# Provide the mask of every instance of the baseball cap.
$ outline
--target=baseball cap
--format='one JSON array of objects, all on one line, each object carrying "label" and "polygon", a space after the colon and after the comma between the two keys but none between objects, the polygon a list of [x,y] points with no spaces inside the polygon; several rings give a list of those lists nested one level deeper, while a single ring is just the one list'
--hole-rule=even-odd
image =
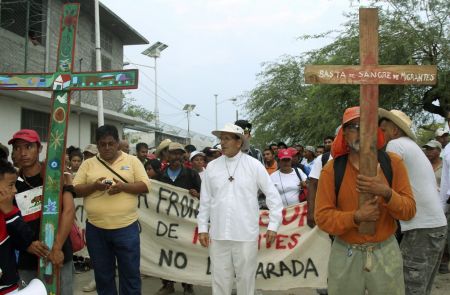
[{"label": "baseball cap", "polygon": [[18,131],[13,135],[13,138],[8,141],[9,146],[10,145],[13,144],[15,140],[20,139],[32,143],[38,143],[40,146],[41,144],[40,138],[38,134],[35,130],[27,129],[23,129]]},{"label": "baseball cap", "polygon": [[449,134],[449,132],[445,130],[443,129],[445,128],[438,128],[435,132],[435,137],[439,137],[444,135],[445,134]]},{"label": "baseball cap", "polygon": [[298,150],[296,148],[292,147],[288,147],[287,149],[291,154],[291,156],[295,156],[298,152]]},{"label": "baseball cap", "polygon": [[292,159],[292,153],[287,149],[282,149],[278,151],[278,159],[282,160],[283,159]]},{"label": "baseball cap", "polygon": [[88,144],[84,149],[83,153],[86,152],[88,152],[94,155],[96,155],[98,152],[97,146],[94,144]]},{"label": "baseball cap", "polygon": [[441,150],[442,150],[442,144],[439,142],[435,140],[430,140],[429,142],[422,146],[425,148],[428,147],[434,148],[437,148]]},{"label": "baseball cap", "polygon": [[346,109],[344,113],[342,123],[343,125],[352,120],[360,117],[360,107],[358,106],[354,106],[356,107],[351,107]]},{"label": "baseball cap", "polygon": [[185,152],[184,146],[181,144],[177,142],[170,142],[168,148],[169,151],[181,150],[181,151]]},{"label": "baseball cap", "polygon": [[195,151],[191,152],[189,160],[191,161],[195,158],[193,157],[200,156],[206,157],[205,153],[204,153],[200,151]]},{"label": "baseball cap", "polygon": [[312,146],[307,146],[306,145],[305,150],[309,151],[313,153],[315,152],[315,148]]},{"label": "baseball cap", "polygon": [[240,127],[245,131],[251,131],[252,127],[252,124],[246,120],[239,120],[235,121],[234,125],[236,125]]}]

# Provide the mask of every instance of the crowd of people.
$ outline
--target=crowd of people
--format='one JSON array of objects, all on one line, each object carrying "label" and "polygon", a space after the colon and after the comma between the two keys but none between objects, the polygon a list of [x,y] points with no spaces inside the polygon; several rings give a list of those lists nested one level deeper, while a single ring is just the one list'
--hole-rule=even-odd
[{"label": "crowd of people", "polygon": [[[29,282],[36,277],[39,257],[52,264],[60,271],[61,295],[73,294],[73,253],[69,234],[75,219],[74,198],[82,198],[87,215],[86,242],[95,277],[83,290],[87,292],[97,290],[98,294],[141,294],[140,244],[136,195],[149,193],[151,179],[186,189],[192,197],[200,199],[198,230],[200,243],[210,250],[213,294],[231,294],[235,279],[237,294],[256,294],[255,285],[259,210],[269,210],[269,223],[266,234],[268,243],[274,240],[281,223],[281,210],[285,207],[306,201],[308,206],[308,227],[317,226],[329,234],[332,242],[328,271],[328,288],[316,290],[320,294],[430,294],[436,272],[448,273],[448,219],[445,215],[450,193],[450,149],[448,128],[438,128],[433,139],[421,147],[417,145],[410,118],[400,111],[379,109],[379,128],[377,136],[378,172],[373,178],[359,174],[360,158],[360,120],[359,107],[346,109],[335,135],[325,136],[321,145],[272,143],[260,150],[251,145],[252,124],[245,120],[240,120],[212,132],[219,139],[217,145],[199,150],[191,144],[185,146],[167,139],[152,148],[143,142],[136,144],[136,154],[131,156],[129,142],[121,139],[115,126],[105,125],[96,129],[96,144],[90,144],[83,149],[71,146],[66,151],[64,181],[60,224],[51,249],[39,239],[41,208],[23,201],[30,197],[42,205],[43,163],[38,160],[43,147],[37,131],[25,129],[12,134],[9,146],[0,145],[0,295],[7,294],[21,288],[19,281]],[[161,279],[163,283],[157,295],[175,293],[174,281]],[[195,294],[194,285],[183,281],[184,294]],[[358,229],[365,224],[375,224],[373,233],[363,233]],[[360,192],[374,195],[362,204],[358,203]],[[115,284],[116,266],[118,271],[119,290]]]}]

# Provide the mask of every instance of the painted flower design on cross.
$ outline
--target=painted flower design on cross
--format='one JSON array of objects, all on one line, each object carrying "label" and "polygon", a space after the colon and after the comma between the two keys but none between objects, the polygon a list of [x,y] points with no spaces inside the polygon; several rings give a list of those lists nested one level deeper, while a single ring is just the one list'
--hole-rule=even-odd
[{"label": "painted flower design on cross", "polygon": [[44,214],[56,214],[57,212],[57,206],[56,201],[52,201],[49,197],[48,202],[46,205],[43,206],[45,207]]}]

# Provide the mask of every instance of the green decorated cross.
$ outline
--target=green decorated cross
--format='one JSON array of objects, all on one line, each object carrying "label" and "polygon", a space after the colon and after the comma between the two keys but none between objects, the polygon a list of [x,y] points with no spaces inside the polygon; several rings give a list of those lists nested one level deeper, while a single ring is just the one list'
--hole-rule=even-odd
[{"label": "green decorated cross", "polygon": [[[377,153],[376,145],[377,141],[379,84],[386,84],[391,85],[395,84],[408,85],[412,84],[427,85],[437,84],[437,66],[427,65],[378,65],[378,10],[374,8],[361,8],[359,12],[360,46],[360,65],[308,65],[305,69],[305,82],[313,84],[360,84],[360,107],[361,119],[360,140],[361,144],[360,151],[360,165],[359,170],[362,175],[373,176],[377,175]],[[375,234],[375,222],[362,222],[359,227],[359,232],[363,234]],[[359,197],[359,205],[367,199],[374,196],[362,192]]]},{"label": "green decorated cross", "polygon": [[[107,90],[136,89],[138,84],[138,70],[72,73],[74,57],[75,43],[80,4],[64,4],[63,9],[63,16],[61,20],[61,24],[56,73],[0,73],[0,90],[30,90],[53,91],[52,99],[50,131],[48,141],[46,168],[43,191],[44,199],[42,206],[41,233],[41,238],[51,249],[58,229],[59,215],[61,211],[61,203],[67,129],[70,110],[70,95],[73,90]],[[48,294],[58,294],[59,284],[59,275],[52,268],[52,264],[47,264],[41,259],[39,266],[39,274],[46,284]]]}]

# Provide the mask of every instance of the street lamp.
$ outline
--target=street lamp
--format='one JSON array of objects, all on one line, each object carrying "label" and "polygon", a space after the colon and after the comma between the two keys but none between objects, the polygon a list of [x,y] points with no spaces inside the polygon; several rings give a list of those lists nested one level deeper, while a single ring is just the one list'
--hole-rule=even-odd
[{"label": "street lamp", "polygon": [[[217,100],[218,94],[214,94],[215,98],[215,121],[216,131],[218,128],[218,114],[217,110],[218,105],[227,101],[237,102],[237,98],[232,98],[223,100],[219,102]],[[236,116],[237,118],[237,115]]]},{"label": "street lamp", "polygon": [[155,83],[155,105],[154,109],[155,117],[155,126],[158,130],[159,126],[159,112],[158,105],[157,84],[157,63],[156,59],[161,56],[160,55],[161,51],[162,51],[168,47],[168,45],[158,41],[142,52],[142,54],[150,57],[154,58]]},{"label": "street lamp", "polygon": [[188,129],[187,127],[188,137],[190,141],[190,113],[194,110],[196,105],[194,104],[187,104],[183,107],[183,111],[186,111],[187,117]]}]

